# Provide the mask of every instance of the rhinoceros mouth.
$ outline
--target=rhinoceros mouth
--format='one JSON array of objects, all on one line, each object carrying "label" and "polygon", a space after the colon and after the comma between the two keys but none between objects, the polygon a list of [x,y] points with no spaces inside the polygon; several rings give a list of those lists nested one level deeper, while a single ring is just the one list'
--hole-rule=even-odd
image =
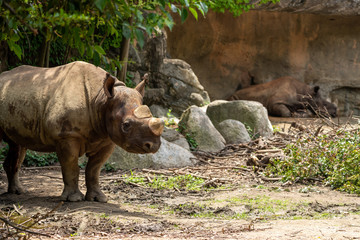
[{"label": "rhinoceros mouth", "polygon": [[144,145],[144,147],[141,146],[136,144],[132,145],[129,144],[124,147],[124,149],[128,152],[138,154],[142,154],[153,153],[157,152],[158,148],[159,150],[160,145],[158,146],[155,144],[149,147],[149,146]]}]

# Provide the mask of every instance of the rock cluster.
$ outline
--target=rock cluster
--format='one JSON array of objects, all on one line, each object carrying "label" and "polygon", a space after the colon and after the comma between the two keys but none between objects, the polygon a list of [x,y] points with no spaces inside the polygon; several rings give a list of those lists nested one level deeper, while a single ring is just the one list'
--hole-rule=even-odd
[{"label": "rock cluster", "polygon": [[191,105],[201,106],[210,102],[209,96],[193,71],[190,65],[184,61],[179,59],[171,59],[166,56],[166,36],[165,32],[162,32],[155,36],[149,37],[143,50],[139,49],[130,51],[129,56],[130,61],[129,68],[133,76],[135,76],[133,80],[135,83],[140,80],[140,73],[150,72],[150,78],[143,102],[151,107],[155,116],[162,116],[170,107],[178,116]]},{"label": "rock cluster", "polygon": [[119,147],[116,147],[115,151],[109,160],[114,166],[122,169],[141,168],[165,168],[190,166],[196,164],[196,159],[191,153],[187,142],[184,136],[190,138],[197,143],[197,150],[209,152],[217,152],[224,148],[226,144],[236,144],[249,142],[251,138],[264,137],[271,137],[273,132],[271,123],[268,118],[266,109],[260,103],[249,101],[230,101],[232,102],[218,100],[211,103],[205,107],[190,106],[182,115],[178,125],[182,135],[173,129],[166,129],[162,136],[162,144],[160,149],[157,153],[144,155],[127,153]]}]

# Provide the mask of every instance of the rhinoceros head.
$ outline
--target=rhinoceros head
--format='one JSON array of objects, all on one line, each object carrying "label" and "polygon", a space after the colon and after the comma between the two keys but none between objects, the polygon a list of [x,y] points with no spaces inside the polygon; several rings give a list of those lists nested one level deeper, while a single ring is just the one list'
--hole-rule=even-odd
[{"label": "rhinoceros head", "polygon": [[123,83],[120,87],[115,85],[116,79],[108,75],[104,83],[104,89],[107,100],[107,104],[105,118],[107,131],[112,141],[127,151],[134,153],[155,153],[159,148],[161,143],[160,138],[164,127],[164,123],[161,119],[153,117],[149,109],[146,105],[142,105],[142,101],[144,93],[145,84],[145,80],[139,83],[134,89],[125,87]]},{"label": "rhinoceros head", "polygon": [[323,98],[322,97],[319,91],[320,87],[319,86],[315,86],[313,89],[312,98],[310,102],[311,109],[310,110],[314,112],[317,115],[324,117],[336,117],[337,115],[337,106]]}]

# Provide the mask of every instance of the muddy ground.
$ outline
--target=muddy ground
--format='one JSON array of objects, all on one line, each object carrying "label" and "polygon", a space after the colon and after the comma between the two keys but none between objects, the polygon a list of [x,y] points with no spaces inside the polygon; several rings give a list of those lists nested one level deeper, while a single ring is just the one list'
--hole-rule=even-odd
[{"label": "muddy ground", "polygon": [[[157,170],[139,170],[131,173],[136,176],[142,176],[150,182],[159,174],[166,177],[191,174],[205,179],[203,188],[196,191],[186,191],[182,189],[160,190],[125,181],[124,175],[131,175],[130,171],[102,172],[101,177],[102,189],[109,199],[108,203],[87,202],[63,203],[59,199],[63,185],[59,166],[39,168],[24,168],[21,173],[21,179],[28,193],[23,195],[14,195],[4,194],[0,196],[0,206],[2,213],[15,219],[22,218],[40,219],[30,230],[47,236],[27,233],[16,237],[27,236],[33,239],[235,239],[360,239],[360,196],[335,191],[315,181],[304,184],[286,183],[262,177],[256,171],[257,167],[251,165],[249,152],[265,155],[282,153],[272,149],[281,149],[282,143],[275,139],[270,144],[259,141],[249,146],[228,146],[226,154],[208,155],[204,153],[199,153],[200,162],[198,166],[179,169]],[[0,191],[6,192],[6,176],[1,171]],[[3,223],[0,232],[3,237],[9,237],[9,225]],[[80,177],[81,189],[85,194],[83,170]],[[259,145],[266,146],[261,149],[257,148]]]}]

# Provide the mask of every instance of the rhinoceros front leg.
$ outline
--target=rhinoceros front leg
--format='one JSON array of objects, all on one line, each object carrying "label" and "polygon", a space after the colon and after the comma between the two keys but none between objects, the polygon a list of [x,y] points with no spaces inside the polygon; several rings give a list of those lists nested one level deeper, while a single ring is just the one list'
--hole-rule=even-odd
[{"label": "rhinoceros front leg", "polygon": [[104,193],[100,190],[99,178],[100,172],[102,166],[110,156],[114,150],[115,144],[111,144],[104,147],[97,152],[89,155],[88,163],[87,163],[85,175],[86,175],[86,181],[87,191],[85,199],[89,201],[92,201],[107,202],[107,198]]},{"label": "rhinoceros front leg", "polygon": [[9,149],[8,154],[3,164],[4,169],[7,175],[8,181],[8,193],[13,193],[20,194],[25,192],[19,180],[19,171],[26,154],[26,149],[11,141],[7,141],[9,145]]},{"label": "rhinoceros front leg", "polygon": [[80,170],[78,164],[78,160],[80,149],[80,142],[75,139],[64,139],[63,141],[59,142],[56,150],[57,154],[61,167],[64,185],[64,189],[61,195],[61,200],[74,202],[75,201],[80,201],[84,199],[84,195],[80,191],[78,185],[79,172]]}]

